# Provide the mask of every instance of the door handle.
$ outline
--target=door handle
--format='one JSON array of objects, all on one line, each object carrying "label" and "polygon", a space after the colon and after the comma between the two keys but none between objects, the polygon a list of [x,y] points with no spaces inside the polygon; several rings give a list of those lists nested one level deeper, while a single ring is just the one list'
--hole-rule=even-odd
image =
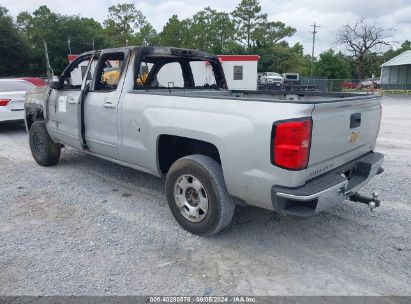
[{"label": "door handle", "polygon": [[68,103],[71,104],[76,104],[77,102],[78,101],[73,98],[68,98]]},{"label": "door handle", "polygon": [[105,102],[103,105],[103,107],[108,108],[115,108],[116,106],[116,105],[110,102]]},{"label": "door handle", "polygon": [[350,116],[350,126],[351,130],[353,128],[359,127],[361,124],[361,113],[355,113]]}]

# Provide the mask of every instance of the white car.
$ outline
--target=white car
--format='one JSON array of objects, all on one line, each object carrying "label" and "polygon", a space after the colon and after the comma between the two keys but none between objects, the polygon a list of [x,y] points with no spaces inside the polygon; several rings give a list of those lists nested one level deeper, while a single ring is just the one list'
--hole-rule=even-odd
[{"label": "white car", "polygon": [[361,87],[370,87],[373,83],[375,88],[379,88],[381,84],[381,80],[380,77],[376,77],[374,78],[370,78],[361,82]]},{"label": "white car", "polygon": [[272,84],[277,85],[279,86],[283,84],[284,80],[284,79],[279,73],[271,72],[265,72],[260,78],[260,84]]},{"label": "white car", "polygon": [[6,121],[23,120],[24,118],[24,106],[26,93],[33,91],[38,87],[43,87],[47,84],[41,79],[37,78],[19,78],[15,79],[0,79],[0,122]]}]

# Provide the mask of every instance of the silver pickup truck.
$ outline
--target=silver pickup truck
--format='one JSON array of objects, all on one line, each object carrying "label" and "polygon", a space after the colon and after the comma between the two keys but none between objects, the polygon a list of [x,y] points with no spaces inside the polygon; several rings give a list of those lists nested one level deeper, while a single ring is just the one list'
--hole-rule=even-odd
[{"label": "silver pickup truck", "polygon": [[72,147],[113,162],[165,178],[167,200],[172,214],[182,227],[192,233],[205,236],[216,233],[228,225],[232,218],[236,204],[245,204],[272,210],[288,216],[307,217],[341,203],[346,199],[366,203],[373,209],[380,204],[378,198],[361,195],[356,191],[377,174],[381,173],[384,156],[374,151],[381,120],[381,98],[374,95],[331,94],[312,92],[229,91],[227,87],[223,69],[217,57],[202,52],[176,48],[142,47],[125,47],[84,53],[71,63],[57,79],[49,83],[49,88],[44,95],[44,102],[37,102],[29,96],[25,105],[26,121],[32,155],[42,167],[58,164],[61,146]]}]

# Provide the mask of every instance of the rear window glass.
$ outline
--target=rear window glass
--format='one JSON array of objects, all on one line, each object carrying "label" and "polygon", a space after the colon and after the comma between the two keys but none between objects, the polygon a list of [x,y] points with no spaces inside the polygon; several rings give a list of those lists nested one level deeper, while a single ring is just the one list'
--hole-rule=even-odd
[{"label": "rear window glass", "polygon": [[158,86],[161,87],[167,88],[168,87],[173,87],[184,88],[184,81],[182,69],[180,63],[176,62],[171,62],[166,64],[161,67],[157,74]]},{"label": "rear window glass", "polygon": [[286,75],[286,78],[289,79],[297,79],[297,75]]},{"label": "rear window glass", "polygon": [[207,61],[192,61],[191,60],[190,65],[192,71],[195,87],[207,87],[211,86],[216,85],[216,82],[211,64]]},{"label": "rear window glass", "polygon": [[0,92],[5,92],[22,91],[26,91],[30,88],[30,84],[24,81],[0,81]]}]

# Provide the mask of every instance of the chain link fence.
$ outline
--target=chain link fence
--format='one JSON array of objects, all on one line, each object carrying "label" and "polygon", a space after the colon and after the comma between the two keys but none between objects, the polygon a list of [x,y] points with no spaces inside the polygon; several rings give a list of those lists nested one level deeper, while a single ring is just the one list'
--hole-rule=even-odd
[{"label": "chain link fence", "polygon": [[[363,85],[358,80],[350,79],[329,79],[325,77],[318,76],[314,77],[305,76],[301,76],[300,79],[301,85],[314,85],[319,87],[320,91],[329,92],[339,92],[344,91],[351,92],[349,91],[358,92],[369,92],[372,88],[368,84]],[[380,90],[382,94],[411,94],[411,82],[406,83],[386,84],[379,85],[381,84],[374,85],[374,90]]]},{"label": "chain link fence", "polygon": [[360,91],[364,89],[358,81],[353,79],[329,79],[326,77],[317,76],[315,77],[301,76],[300,79],[301,85],[314,85],[319,87],[320,91],[327,92],[355,91]]},{"label": "chain link fence", "polygon": [[[317,76],[300,76],[298,85],[289,86],[291,89],[299,91],[308,91],[337,92],[355,92],[359,93],[361,92],[366,93],[379,92],[387,95],[400,94],[405,95],[411,94],[411,83],[386,84],[380,85],[380,83],[375,83],[373,87],[371,87],[371,81],[366,81],[363,83],[355,79],[328,79],[327,77]],[[272,84],[268,84],[266,85],[259,85],[259,90],[285,90],[286,86],[276,86]]]}]

